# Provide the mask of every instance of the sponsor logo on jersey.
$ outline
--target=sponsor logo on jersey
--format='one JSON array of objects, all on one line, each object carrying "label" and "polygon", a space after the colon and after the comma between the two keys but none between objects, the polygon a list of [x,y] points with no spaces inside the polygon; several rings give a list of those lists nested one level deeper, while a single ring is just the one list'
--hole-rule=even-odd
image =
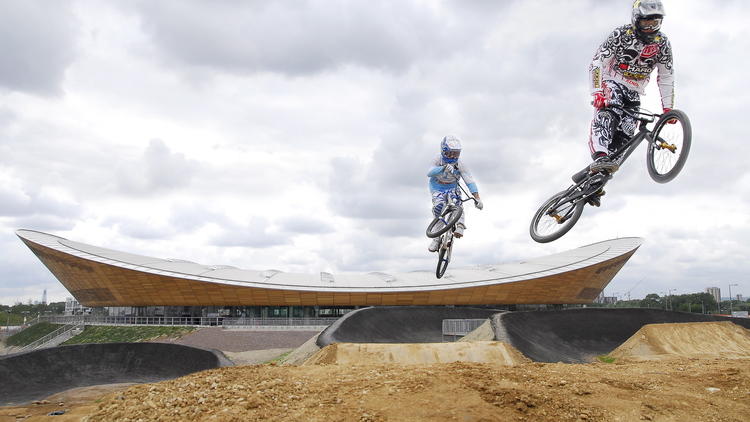
[{"label": "sponsor logo on jersey", "polygon": [[644,58],[649,58],[653,57],[658,54],[659,50],[659,48],[658,44],[649,44],[644,47],[640,55]]},{"label": "sponsor logo on jersey", "polygon": [[593,69],[594,88],[599,88],[601,87],[600,80],[601,82],[600,71],[600,67],[599,69],[598,67]]}]

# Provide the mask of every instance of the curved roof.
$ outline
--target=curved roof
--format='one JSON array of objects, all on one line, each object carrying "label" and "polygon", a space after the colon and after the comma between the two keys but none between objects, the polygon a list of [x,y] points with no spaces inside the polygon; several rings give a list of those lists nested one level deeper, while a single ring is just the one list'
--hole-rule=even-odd
[{"label": "curved roof", "polygon": [[[65,261],[68,270],[72,267],[96,264],[106,267],[110,278],[114,272],[132,272],[150,276],[155,279],[168,279],[246,288],[299,292],[336,293],[410,293],[479,288],[531,280],[552,279],[586,269],[598,268],[608,262],[616,262],[616,269],[606,281],[605,286],[629,257],[643,243],[641,238],[623,238],[604,241],[584,246],[561,253],[514,263],[449,268],[442,279],[437,279],[433,271],[350,273],[331,274],[323,272],[315,274],[291,273],[275,270],[251,270],[219,265],[204,265],[184,260],[156,258],[117,251],[73,241],[49,234],[30,230],[17,230],[17,234],[63,283],[75,295],[64,279],[69,276],[60,265]],[[100,275],[95,284],[107,284],[107,280],[100,280],[105,275]],[[627,256],[624,261],[616,259],[623,256]]]}]

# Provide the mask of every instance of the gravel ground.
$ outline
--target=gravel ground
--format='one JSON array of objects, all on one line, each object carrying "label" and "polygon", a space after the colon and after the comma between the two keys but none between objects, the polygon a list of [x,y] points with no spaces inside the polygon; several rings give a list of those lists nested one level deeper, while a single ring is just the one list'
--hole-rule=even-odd
[{"label": "gravel ground", "polygon": [[197,330],[178,339],[166,339],[161,341],[197,347],[214,349],[231,352],[242,352],[255,350],[278,349],[290,349],[298,347],[317,334],[317,331],[255,331],[225,330],[220,327],[209,327]]}]

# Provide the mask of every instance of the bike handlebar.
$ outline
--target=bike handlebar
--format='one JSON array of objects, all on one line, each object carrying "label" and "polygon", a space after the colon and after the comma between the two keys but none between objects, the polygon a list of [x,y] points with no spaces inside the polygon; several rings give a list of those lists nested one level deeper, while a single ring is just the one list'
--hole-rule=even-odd
[{"label": "bike handlebar", "polygon": [[662,115],[658,114],[652,113],[640,108],[630,109],[619,105],[611,104],[613,105],[608,105],[604,108],[609,108],[618,109],[622,111],[626,114],[638,120],[647,123],[651,123],[653,122]]},{"label": "bike handlebar", "polygon": [[[457,185],[466,196],[468,198],[464,199],[463,196],[458,196],[459,201],[462,203],[472,200],[476,205],[477,201],[476,198],[475,198],[466,191],[461,184],[461,180],[460,177],[459,177],[456,183]],[[460,176],[461,172],[456,168],[454,171],[456,175]]]}]

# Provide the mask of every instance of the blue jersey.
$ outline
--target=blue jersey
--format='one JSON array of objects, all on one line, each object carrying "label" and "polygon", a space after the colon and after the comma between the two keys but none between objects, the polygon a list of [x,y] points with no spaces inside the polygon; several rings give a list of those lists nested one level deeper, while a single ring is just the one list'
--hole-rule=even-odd
[{"label": "blue jersey", "polygon": [[441,154],[433,161],[433,165],[428,172],[430,190],[433,192],[438,191],[443,192],[457,189],[459,178],[463,178],[464,181],[472,194],[478,192],[478,188],[468,167],[460,160],[453,164],[454,168],[458,170],[458,174],[447,174],[443,171],[444,167],[447,163],[443,162]]}]

